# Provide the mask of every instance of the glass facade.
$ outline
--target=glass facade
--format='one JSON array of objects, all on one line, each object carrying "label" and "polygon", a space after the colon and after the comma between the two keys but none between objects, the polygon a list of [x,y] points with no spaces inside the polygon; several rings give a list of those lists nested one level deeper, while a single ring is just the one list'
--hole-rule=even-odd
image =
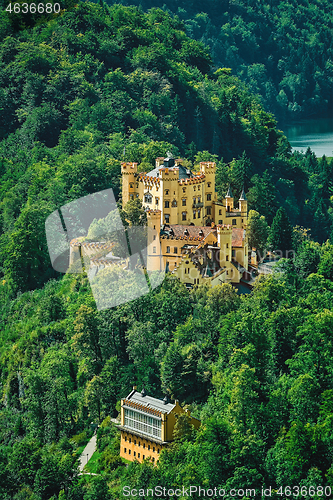
[{"label": "glass facade", "polygon": [[125,426],[134,430],[136,430],[145,434],[151,436],[161,439],[161,420],[135,411],[131,410],[125,408]]}]

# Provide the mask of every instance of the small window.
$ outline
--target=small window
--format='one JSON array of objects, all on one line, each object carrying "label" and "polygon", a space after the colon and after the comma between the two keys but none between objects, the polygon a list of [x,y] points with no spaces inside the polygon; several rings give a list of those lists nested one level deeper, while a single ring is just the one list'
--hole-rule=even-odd
[{"label": "small window", "polygon": [[172,207],[177,207],[177,201],[174,199],[172,202]]},{"label": "small window", "polygon": [[193,215],[193,219],[196,219],[196,213],[194,210]]},{"label": "small window", "polygon": [[158,455],[160,453],[160,449],[158,447],[157,451]]},{"label": "small window", "polygon": [[147,203],[152,203],[152,195],[150,194],[145,194],[144,197],[144,201]]},{"label": "small window", "polygon": [[155,447],[153,447],[153,452],[155,452]]},{"label": "small window", "polygon": [[209,192],[207,195],[207,201],[211,201],[211,195]]},{"label": "small window", "polygon": [[136,192],[136,198],[140,197],[139,196],[138,192],[137,194]]},{"label": "small window", "polygon": [[174,254],[177,254],[178,252],[178,248],[176,247],[174,247]]},{"label": "small window", "polygon": [[169,214],[166,214],[164,215],[166,224],[169,224],[169,220],[170,216]]},{"label": "small window", "polygon": [[196,204],[196,198],[194,196],[193,200],[193,204]]},{"label": "small window", "polygon": [[145,459],[145,455],[143,455],[143,459]]},{"label": "small window", "polygon": [[229,255],[226,256],[226,261],[229,261]]},{"label": "small window", "polygon": [[165,205],[164,203],[165,208],[169,208],[169,201],[165,201]]},{"label": "small window", "polygon": [[187,192],[186,191],[186,188],[183,188],[183,193]]},{"label": "small window", "polygon": [[138,444],[139,448],[141,445],[140,441]]},{"label": "small window", "polygon": [[130,194],[130,199],[133,200],[134,199],[134,195],[132,194]]},{"label": "small window", "polygon": [[134,184],[132,183],[130,183],[130,188],[133,189],[134,188]]},{"label": "small window", "polygon": [[135,450],[133,454],[135,458],[136,455],[136,451]]},{"label": "small window", "polygon": [[136,188],[140,187],[139,186],[139,183],[136,183]]},{"label": "small window", "polygon": [[131,451],[130,448],[128,452],[129,454],[130,455],[131,455]]},{"label": "small window", "polygon": [[182,221],[186,221],[186,212],[182,212]]},{"label": "small window", "polygon": [[154,235],[153,238],[154,242],[156,239],[156,235]]},{"label": "small window", "polygon": [[154,246],[153,249],[153,253],[156,253],[156,246]]},{"label": "small window", "polygon": [[196,186],[195,185],[193,189],[194,189],[195,192],[196,190]]},{"label": "small window", "polygon": [[169,195],[169,190],[165,190],[165,195]]},{"label": "small window", "polygon": [[140,453],[138,453],[138,458],[140,458]]},{"label": "small window", "polygon": [[134,440],[134,445],[136,445],[136,440]]},{"label": "small window", "polygon": [[206,211],[207,215],[211,215],[211,207],[207,207]]},{"label": "small window", "polygon": [[236,250],[232,250],[232,257],[235,257],[236,252],[234,251]]},{"label": "small window", "polygon": [[152,461],[155,462],[155,458],[153,457],[152,456]]},{"label": "small window", "polygon": [[148,450],[150,450],[150,445],[148,445]]},{"label": "small window", "polygon": [[182,206],[186,206],[186,198],[183,198],[182,201]]},{"label": "small window", "polygon": [[170,253],[170,246],[167,246],[166,251],[166,253]]},{"label": "small window", "polygon": [[219,224],[221,224],[222,226],[223,222],[222,220],[221,220],[219,220]]},{"label": "small window", "polygon": [[222,210],[220,208],[219,212],[219,215],[222,215]]},{"label": "small window", "polygon": [[198,218],[202,217],[201,216],[201,214],[199,210],[198,212]]},{"label": "small window", "polygon": [[143,443],[143,447],[145,450],[146,445],[147,444]]},{"label": "small window", "polygon": [[242,224],[244,220],[242,218],[241,222],[242,220]]},{"label": "small window", "polygon": [[158,205],[159,203],[159,199],[157,196],[155,199],[155,204]]},{"label": "small window", "polygon": [[131,438],[129,438],[129,443],[131,443]]},{"label": "small window", "polygon": [[124,437],[125,443],[127,440],[127,436]]},{"label": "small window", "polygon": [[227,242],[226,244],[226,248],[229,248],[229,244]]},{"label": "small window", "polygon": [[237,223],[236,219],[232,219],[232,225],[236,225]]},{"label": "small window", "polygon": [[127,448],[124,448],[124,453],[127,453]]},{"label": "small window", "polygon": [[211,182],[208,182],[207,185],[208,189],[211,185]]}]

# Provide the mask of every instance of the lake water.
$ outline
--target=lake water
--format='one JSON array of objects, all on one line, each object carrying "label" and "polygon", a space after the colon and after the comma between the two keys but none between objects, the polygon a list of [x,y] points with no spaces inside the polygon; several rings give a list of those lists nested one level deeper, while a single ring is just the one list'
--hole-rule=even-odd
[{"label": "lake water", "polygon": [[288,125],[278,125],[278,128],[284,131],[293,149],[305,152],[309,146],[318,158],[325,154],[328,158],[333,156],[333,114],[332,117],[326,118],[311,118],[297,122],[286,124]]}]

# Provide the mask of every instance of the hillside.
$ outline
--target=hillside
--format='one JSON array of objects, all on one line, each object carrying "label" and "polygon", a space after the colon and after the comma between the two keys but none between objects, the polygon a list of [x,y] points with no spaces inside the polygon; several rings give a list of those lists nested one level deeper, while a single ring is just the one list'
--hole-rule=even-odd
[{"label": "hillside", "polygon": [[[259,101],[228,68],[214,68],[208,48],[187,36],[182,21],[157,8],[146,13],[134,7],[97,5],[88,2],[71,5],[57,17],[9,19],[7,13],[1,12],[0,33],[7,35],[0,46],[0,228],[0,388],[0,500],[107,500],[123,498],[122,486],[140,487],[200,485],[213,488],[303,486],[307,496],[311,485],[321,497],[320,486],[332,487],[332,351],[331,346],[333,289],[332,242],[332,161],[317,158],[309,151],[304,155],[292,152],[273,116],[264,111]],[[280,231],[276,221],[285,207],[292,225],[303,225],[312,231],[295,228],[291,244],[297,254],[293,260],[281,260],[279,272],[259,281],[253,293],[241,298],[227,283],[210,290],[204,285],[190,290],[169,274],[161,285],[145,296],[112,309],[97,311],[86,274],[61,276],[51,268],[45,238],[45,220],[50,213],[72,200],[111,187],[120,201],[120,161],[138,161],[140,171],[150,170],[155,158],[169,151],[188,159],[189,167],[209,158],[217,162],[217,191],[222,196],[230,183],[236,198],[244,185],[251,209],[259,211],[255,215],[271,238]],[[127,468],[119,456],[119,439],[110,418],[118,412],[120,398],[126,396],[134,383],[156,397],[170,396],[191,407],[192,414],[203,421],[197,433],[188,429],[167,452],[162,451],[159,465],[131,463]],[[91,434],[91,422],[99,422],[98,453],[91,467],[96,476],[78,476],[77,459]],[[123,217],[132,222],[126,207]]]},{"label": "hillside", "polygon": [[270,225],[279,205],[285,207],[293,224],[310,227],[317,241],[324,241],[331,234],[332,216],[330,197],[332,192],[332,164],[323,159],[318,161],[312,153],[291,155],[289,145],[283,134],[276,129],[275,118],[263,111],[257,100],[228,69],[212,70],[209,52],[203,45],[188,38],[180,21],[157,9],[144,14],[137,9],[118,6],[110,8],[84,3],[32,29],[21,30],[5,39],[0,50],[1,118],[1,213],[0,262],[6,282],[12,291],[34,289],[56,275],[50,268],[44,233],[44,221],[53,210],[71,200],[111,186],[119,194],[120,160],[139,161],[142,169],[150,168],[155,158],[170,150],[193,161],[209,158],[218,159],[217,189],[222,196],[230,182],[236,196],[245,185],[251,207],[264,215]]},{"label": "hillside", "polygon": [[171,13],[176,14],[184,24],[188,36],[210,47],[214,66],[219,67],[230,67],[237,76],[248,85],[251,91],[259,96],[266,110],[272,112],[281,120],[317,115],[331,109],[333,104],[333,43],[332,36],[333,20],[330,0],[303,1],[291,0],[267,0],[257,1],[239,0],[235,1],[197,0],[190,3],[186,1],[124,0],[117,1],[108,0],[108,4],[140,5],[145,10],[155,7],[160,7]]}]

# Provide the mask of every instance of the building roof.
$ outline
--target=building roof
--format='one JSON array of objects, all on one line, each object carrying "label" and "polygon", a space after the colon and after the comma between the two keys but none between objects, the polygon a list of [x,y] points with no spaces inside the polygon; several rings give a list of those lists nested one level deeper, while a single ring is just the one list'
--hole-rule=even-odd
[{"label": "building roof", "polygon": [[231,197],[229,198],[233,198],[232,191],[231,192],[231,188],[229,185],[228,190],[226,196],[226,198]]},{"label": "building roof", "polygon": [[245,239],[245,229],[239,228],[233,228],[232,231],[232,247],[242,247],[244,239]]},{"label": "building roof", "polygon": [[176,404],[168,403],[163,400],[158,399],[147,395],[142,390],[143,394],[135,390],[132,390],[131,392],[124,401],[125,407],[128,402],[130,407],[136,408],[142,411],[146,411],[149,413],[169,413],[175,408]]},{"label": "building roof", "polygon": [[[169,166],[169,171],[179,171],[179,179],[186,179],[195,177],[195,176],[191,170],[190,170],[185,167],[181,165],[170,167]],[[163,166],[159,166],[150,171],[150,172],[146,173],[146,176],[151,177],[159,177],[160,175],[160,171],[167,168]]]},{"label": "building roof", "polygon": [[246,195],[243,187],[239,200],[240,201],[247,201]]}]

